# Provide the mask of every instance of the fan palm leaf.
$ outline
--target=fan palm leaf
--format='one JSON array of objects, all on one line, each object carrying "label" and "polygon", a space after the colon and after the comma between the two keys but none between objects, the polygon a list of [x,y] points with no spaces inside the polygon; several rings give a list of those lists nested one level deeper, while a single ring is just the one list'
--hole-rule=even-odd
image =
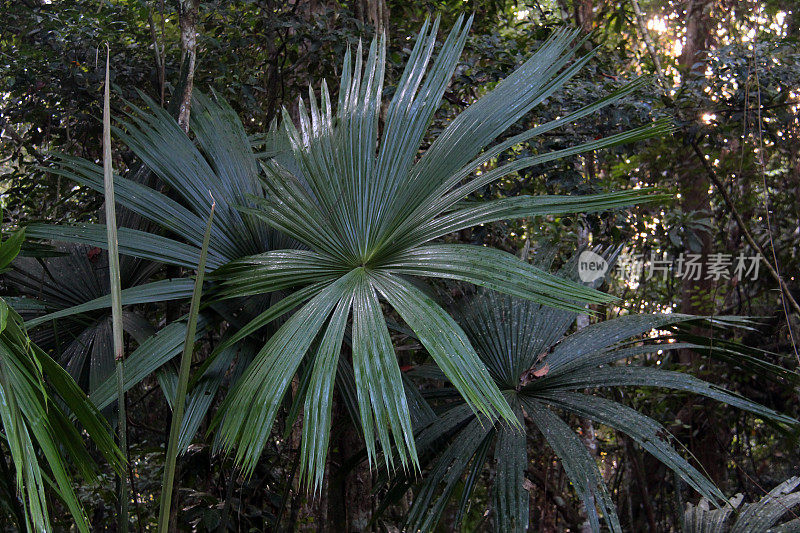
[{"label": "fan palm leaf", "polygon": [[[684,514],[683,530],[688,533],[744,533],[756,531],[767,531],[777,533],[788,533],[800,531],[800,519],[792,510],[800,504],[800,492],[795,490],[800,484],[800,478],[792,477],[772,489],[757,502],[742,504],[743,494],[736,494],[723,508],[711,509],[707,500],[701,500],[697,505],[687,504]],[[781,518],[789,514],[792,518],[785,522],[778,524]]]},{"label": "fan palm leaf", "polygon": [[[22,298],[11,299],[11,303],[23,316],[34,340],[39,346],[56,354],[61,363],[84,389],[92,392],[113,373],[114,357],[112,342],[108,267],[107,254],[84,245],[57,245],[57,249],[65,255],[40,260],[20,256],[4,275],[7,286]],[[124,284],[123,301],[125,305],[184,298],[190,289],[188,280],[165,280],[149,282],[158,265],[126,256],[121,262],[121,276]],[[145,317],[128,307],[122,313],[124,329],[140,342],[153,334],[153,328]]]},{"label": "fan palm leaf", "polygon": [[[241,121],[226,103],[195,91],[191,127],[195,140],[186,136],[169,113],[144,96],[146,108],[129,105],[131,110],[115,131],[116,135],[145,165],[127,177],[114,175],[115,196],[120,207],[147,223],[119,228],[119,247],[123,263],[146,261],[194,269],[199,261],[205,215],[210,207],[211,193],[217,201],[208,250],[208,270],[212,271],[231,260],[271,249],[274,245],[285,247],[294,245],[260,220],[234,208],[249,204],[248,196],[261,196],[265,190],[258,176],[260,169]],[[152,331],[136,338],[140,345],[124,362],[125,391],[156,371],[168,402],[172,405],[177,374],[170,362],[180,351],[187,324],[181,319],[154,335]],[[195,378],[193,384],[201,384],[189,393],[179,447],[184,452],[203,419],[231,363],[251,360],[252,347],[241,342],[242,334],[220,350]],[[32,314],[31,326],[67,317],[85,325],[89,311],[102,310],[100,324],[106,324],[110,300],[106,289],[76,292],[81,298],[36,307],[36,314]],[[122,291],[123,305],[189,298],[193,281],[183,278],[153,281],[136,277],[137,286]],[[62,226],[38,224],[28,227],[33,237],[78,243],[82,246],[107,247],[105,226],[97,224]],[[233,323],[247,323],[275,298],[250,297],[246,302],[221,302],[204,309],[198,325],[198,335],[220,318]],[[86,160],[62,155],[53,155],[56,163],[48,170],[99,192],[104,191],[102,167]],[[102,407],[112,402],[113,378],[92,382],[91,397]],[[157,184],[148,184],[142,175],[151,173],[157,178]],[[123,284],[132,285],[133,278],[123,272]],[[247,331],[248,335],[263,327],[263,323]]]},{"label": "fan palm leaf", "polygon": [[[599,532],[601,515],[611,530],[621,531],[612,500],[596,463],[575,431],[557,412],[576,414],[623,432],[684,479],[693,488],[717,506],[725,502],[720,490],[678,452],[668,431],[652,419],[627,406],[585,391],[627,386],[668,388],[700,394],[788,425],[796,421],[725,390],[683,373],[636,365],[613,365],[616,361],[666,350],[698,346],[690,343],[663,343],[670,337],[646,338],[651,331],[700,320],[688,315],[629,315],[594,324],[565,336],[578,313],[545,307],[533,301],[483,290],[458,306],[458,320],[498,387],[509,400],[523,428],[526,415],[557,455],[578,496],[584,501],[592,529]],[[452,393],[441,419],[418,432],[419,450],[430,459],[430,470],[415,490],[416,497],[407,517],[408,530],[430,530],[436,525],[446,503],[464,476],[471,480],[485,464],[487,440],[495,447],[496,473],[492,485],[495,531],[527,531],[529,496],[523,482],[527,465],[527,440],[532,436],[509,424],[497,422],[475,433],[474,424],[481,421]],[[415,483],[411,478],[398,482],[393,492],[397,496]],[[470,490],[462,491],[461,506],[470,498]]]},{"label": "fan palm leaf", "polygon": [[[353,323],[352,359],[361,424],[371,465],[381,451],[388,469],[395,467],[395,456],[404,468],[417,466],[417,456],[401,378],[387,330],[383,301],[405,321],[470,406],[489,420],[504,419],[513,425],[520,424],[458,323],[411,278],[439,278],[460,280],[560,308],[578,310],[587,302],[609,301],[608,296],[523,263],[510,254],[485,247],[443,244],[430,242],[459,229],[506,218],[623,207],[646,198],[640,191],[577,198],[523,197],[464,206],[462,200],[481,187],[515,171],[561,157],[641,139],[670,130],[667,124],[659,123],[564,150],[517,160],[490,172],[475,172],[502,152],[545,131],[580,118],[628,93],[636,84],[579,111],[492,147],[494,140],[541,101],[564,85],[590,58],[591,54],[569,63],[580,46],[573,31],[557,31],[526,63],[454,119],[420,156],[421,145],[456,66],[471,22],[460,17],[434,60],[438,20],[425,22],[379,128],[386,50],[383,38],[374,39],[365,54],[361,47],[345,56],[336,104],[323,81],[318,97],[310,88],[308,102],[299,102],[299,129],[284,110],[283,125],[294,155],[289,167],[276,158],[264,163],[266,196],[250,198],[251,206],[242,209],[302,244],[303,249],[276,250],[230,262],[210,275],[220,284],[220,297],[243,297],[280,289],[307,290],[305,305],[278,330],[228,396],[218,416],[223,450],[233,451],[246,472],[253,471],[289,382],[307,356],[314,368],[307,394],[316,399],[306,403],[306,419],[319,421],[312,431],[304,428],[303,469],[318,484],[324,464],[330,419],[326,412],[331,401],[330,377],[323,374],[335,368],[341,345],[337,332],[350,315]],[[319,334],[326,349],[309,350]]]},{"label": "fan palm leaf", "polygon": [[[231,260],[287,245],[286,240],[257,218],[243,213],[235,207],[249,205],[248,196],[263,196],[263,186],[259,177],[259,166],[241,122],[228,104],[194,91],[192,127],[196,142],[186,136],[169,113],[145,96],[146,109],[127,103],[132,110],[114,131],[121,140],[169,190],[165,191],[119,175],[114,176],[115,196],[119,204],[163,230],[163,235],[136,228],[120,228],[120,253],[187,268],[196,268],[203,239],[204,215],[210,210],[212,194],[217,202],[208,255],[209,272]],[[35,224],[28,227],[30,237],[82,243],[103,248],[104,225],[59,225]],[[55,154],[57,164],[47,170],[103,193],[102,167],[84,159]]]}]

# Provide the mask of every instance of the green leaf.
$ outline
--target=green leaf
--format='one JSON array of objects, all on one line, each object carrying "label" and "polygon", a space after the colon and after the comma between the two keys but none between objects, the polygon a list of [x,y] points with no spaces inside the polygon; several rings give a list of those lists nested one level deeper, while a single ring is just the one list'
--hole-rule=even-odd
[{"label": "green leaf", "polygon": [[459,306],[457,320],[464,329],[480,357],[486,364],[494,379],[505,388],[514,389],[519,385],[521,376],[527,371],[540,363],[539,358],[559,341],[574,322],[577,313],[543,306],[531,301],[483,289],[474,297],[468,299]]},{"label": "green leaf", "polygon": [[[115,198],[118,203],[164,228],[182,237],[198,248],[202,242],[203,219],[173,199],[149,187],[118,175],[114,175]],[[49,172],[59,175],[100,192],[104,190],[102,167],[83,159],[56,154],[57,166],[46,168]]]},{"label": "green leaf", "polygon": [[[111,312],[112,318],[111,323],[117,387],[117,415],[118,429],[117,434],[127,471],[128,459],[127,434],[127,421],[123,369],[124,348],[121,295],[121,274],[114,188],[112,163],[110,95],[110,48],[106,45],[106,58],[103,107],[103,134],[102,138],[105,212],[108,256]],[[128,520],[129,494],[128,477],[123,471],[118,480],[118,499],[119,505],[118,528],[123,533],[128,533]]]},{"label": "green leaf", "polygon": [[[160,504],[159,519],[159,531],[166,533],[169,528],[175,471],[178,456],[180,452],[180,441],[185,409],[190,370],[200,309],[200,303],[209,245],[216,204],[212,203],[206,227],[190,305],[188,324],[179,366],[178,378],[173,407],[173,412],[165,458],[164,474]],[[118,388],[123,389],[122,379],[120,375]]]},{"label": "green leaf", "polygon": [[82,507],[73,489],[74,478],[67,467],[72,466],[91,483],[96,477],[96,467],[76,426],[62,410],[61,405],[73,413],[114,469],[120,471],[123,463],[121,451],[114,445],[106,422],[65,371],[29,340],[21,327],[21,318],[10,308],[6,327],[0,335],[0,417],[17,474],[17,487],[23,496],[28,529],[48,532],[50,525],[47,503],[49,497],[45,490],[45,483],[51,483],[55,493],[63,500],[79,531],[89,532],[89,525]]},{"label": "green leaf", "polygon": [[[381,266],[389,272],[452,279],[465,281],[555,307],[579,311],[586,311],[580,303],[598,303],[612,301],[613,297],[538,269],[509,253],[486,247],[452,244],[432,244],[418,247],[397,255]],[[498,271],[504,272],[502,276],[497,275]]]},{"label": "green leaf", "polygon": [[551,374],[554,375],[572,368],[577,364],[580,364],[585,356],[598,352],[619,342],[671,324],[697,318],[688,315],[674,314],[631,314],[614,319],[591,324],[563,340],[547,358]]},{"label": "green leaf", "polygon": [[245,374],[231,391],[220,410],[220,437],[222,449],[227,452],[236,447],[234,458],[247,474],[252,472],[266,443],[279,406],[289,384],[303,358],[331,312],[342,298],[352,289],[360,273],[355,269],[324,289],[307,303],[279,328],[257,355]]},{"label": "green leaf", "polygon": [[499,221],[544,215],[559,215],[568,213],[606,211],[646,203],[662,201],[672,196],[661,194],[653,194],[653,189],[640,189],[631,191],[622,191],[595,195],[567,196],[548,195],[540,196],[517,196],[486,201],[465,203],[463,207],[447,213],[431,221],[420,224],[417,229],[411,231],[408,238],[416,241],[423,242],[468,228]]},{"label": "green leaf", "polygon": [[418,462],[409,411],[402,380],[391,339],[374,289],[381,286],[363,275],[358,281],[353,300],[353,365],[360,416],[370,464],[375,461],[376,453],[374,441],[376,432],[386,461],[387,471],[393,468],[392,442],[389,436],[390,430],[400,459],[405,470],[409,464],[418,469]]},{"label": "green leaf", "polygon": [[[247,360],[251,359],[255,352],[249,343],[240,343],[222,351],[211,363],[195,376],[196,385],[191,388],[187,397],[184,417],[179,434],[178,447],[179,456],[185,454],[210,409],[216,394],[227,374],[232,363],[239,357]],[[173,365],[164,365],[157,370],[156,375],[169,406],[173,409],[177,387],[178,375]]]},{"label": "green leaf", "polygon": [[[144,284],[129,288],[121,291],[122,305],[129,305],[167,301],[187,298],[191,295],[192,279],[167,279]],[[41,324],[66,317],[101,309],[111,307],[111,296],[107,295],[89,301],[83,304],[74,306],[28,320],[25,324],[27,328],[33,328]]]},{"label": "green leaf", "polygon": [[481,468],[484,464],[487,441],[493,440],[494,426],[483,417],[475,417],[459,435],[453,445],[446,448],[436,460],[432,468],[425,476],[415,491],[413,503],[406,517],[406,531],[429,531],[433,530],[463,475],[472,461]]},{"label": "green leaf", "polygon": [[612,531],[618,532],[622,531],[611,497],[596,463],[578,436],[565,422],[538,401],[530,397],[519,397],[532,420],[561,461],[562,465],[578,495],[583,501],[589,515],[589,520],[593,531],[600,532],[598,510],[602,512],[606,522]]},{"label": "green leaf", "polygon": [[462,330],[449,315],[429,297],[409,283],[396,276],[386,274],[372,273],[371,277],[374,285],[416,334],[438,365],[472,408],[492,420],[498,416],[518,425],[517,418],[496,386]]},{"label": "green leaf", "polygon": [[352,297],[344,297],[338,304],[332,314],[315,356],[310,382],[314,384],[314,390],[305,394],[304,413],[304,423],[302,429],[301,464],[301,479],[306,479],[307,486],[313,486],[315,493],[321,490],[325,471],[328,446],[331,427],[331,409],[333,402],[333,386],[337,372],[338,362],[352,301]]},{"label": "green leaf", "polygon": [[5,301],[0,298],[0,333],[2,333],[6,328],[9,312],[9,308]]},{"label": "green leaf", "polygon": [[[800,504],[800,492],[792,492],[800,483],[800,478],[793,477],[778,485],[757,502],[745,505],[740,515],[731,529],[731,533],[745,533],[755,531],[772,531],[772,527],[788,512],[795,517],[795,523],[788,522],[797,531],[797,523],[796,516],[792,509]],[[787,525],[786,529],[793,530]]]},{"label": "green leaf", "polygon": [[232,261],[218,270],[211,278],[222,280],[221,298],[238,297],[277,291],[283,289],[322,282],[330,282],[348,271],[325,255],[306,250],[276,250]]},{"label": "green leaf", "polygon": [[[124,359],[124,388],[126,392],[136,385],[181,352],[186,333],[187,325],[183,318],[166,326],[154,335],[143,342],[130,354]],[[116,387],[115,380],[112,376],[97,387],[90,396],[92,401],[98,408],[103,409],[115,401]],[[196,338],[203,334],[208,321],[202,318],[198,323],[198,332]]]},{"label": "green leaf", "polygon": [[623,432],[629,436],[666,466],[680,475],[687,483],[701,494],[718,505],[726,499],[720,491],[709,479],[688,463],[671,445],[672,436],[659,424],[650,418],[622,404],[601,398],[577,393],[559,392],[536,395],[552,405],[591,419]]},{"label": "green leaf", "polygon": [[[120,254],[188,268],[194,268],[199,260],[199,249],[161,236],[151,234],[144,231],[121,227],[118,232]],[[80,243],[100,248],[107,249],[106,230],[105,225],[87,224],[80,224],[69,226],[62,226],[42,224],[32,224],[26,228],[28,238],[48,239],[56,241]],[[213,260],[208,262],[211,268],[216,268],[222,264],[218,261]]]},{"label": "green leaf", "polygon": [[[518,427],[511,427],[501,424],[497,430],[497,435],[494,452],[496,471],[492,489],[493,510],[495,525],[495,531],[510,532],[524,532],[528,530],[530,496],[525,486],[525,478],[528,465],[527,452],[527,434]],[[524,427],[524,422],[521,410],[518,405],[515,410],[520,421],[520,425]]]},{"label": "green leaf", "polygon": [[22,228],[12,233],[0,246],[0,271],[6,268],[16,257],[19,253],[22,245],[25,239],[25,228]]},{"label": "green leaf", "polygon": [[194,387],[197,382],[207,369],[223,351],[235,345],[247,337],[283,315],[317,294],[328,284],[323,282],[302,288],[283,298],[238,329],[219,344],[203,363],[190,383],[190,389]]},{"label": "green leaf", "polygon": [[[751,401],[739,395],[712,384],[683,373],[652,368],[627,365],[618,367],[606,367],[594,369],[591,374],[585,373],[568,374],[538,381],[542,387],[549,390],[558,389],[580,389],[600,387],[643,386],[673,389],[696,393],[790,426],[799,424],[797,420]],[[536,390],[537,381],[530,388],[530,390]]]}]

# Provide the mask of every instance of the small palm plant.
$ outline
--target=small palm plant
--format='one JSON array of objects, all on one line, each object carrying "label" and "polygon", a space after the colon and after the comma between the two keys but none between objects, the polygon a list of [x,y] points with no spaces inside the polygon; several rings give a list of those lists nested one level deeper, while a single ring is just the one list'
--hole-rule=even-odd
[{"label": "small palm plant", "polygon": [[669,125],[660,123],[565,150],[518,159],[491,171],[480,170],[499,154],[542,133],[585,116],[632,90],[635,84],[574,113],[493,145],[494,140],[536,105],[564,85],[590,59],[591,53],[568,65],[581,43],[573,44],[577,33],[558,30],[527,62],[454,119],[421,155],[420,147],[464,46],[470,23],[459,19],[433,61],[438,21],[423,25],[380,127],[386,49],[383,39],[374,39],[364,59],[361,48],[345,56],[336,109],[324,81],[318,98],[311,88],[307,105],[300,101],[298,131],[285,111],[283,125],[294,155],[290,169],[273,159],[264,164],[266,198],[250,198],[258,206],[244,210],[302,244],[299,249],[277,250],[231,262],[210,275],[221,285],[221,297],[241,297],[284,289],[294,289],[292,304],[306,302],[268,341],[227,398],[218,416],[222,448],[233,451],[247,473],[254,468],[291,380],[305,359],[312,368],[305,394],[301,470],[306,480],[318,487],[323,474],[330,428],[333,385],[345,333],[352,316],[352,357],[359,416],[371,465],[377,460],[379,443],[387,468],[393,468],[396,455],[404,468],[417,465],[416,448],[403,383],[385,320],[384,302],[406,322],[470,407],[488,420],[504,419],[513,425],[520,424],[461,328],[412,278],[453,278],[555,307],[578,309],[587,302],[607,302],[607,296],[520,262],[513,255],[486,247],[438,243],[434,240],[467,227],[508,218],[621,207],[642,198],[634,192],[572,198],[523,196],[468,205],[460,202],[483,186],[526,167],[585,151],[636,140],[669,131]]},{"label": "small palm plant", "polygon": [[[472,412],[457,394],[437,395],[445,407],[438,420],[418,432],[417,445],[429,461],[429,471],[416,486],[414,502],[407,516],[408,531],[431,531],[465,476],[459,508],[463,513],[492,449],[496,469],[491,488],[495,531],[527,531],[529,494],[525,487],[529,433],[527,421],[536,428],[557,455],[576,492],[583,501],[593,530],[599,531],[601,514],[611,531],[621,531],[615,509],[595,459],[589,453],[582,440],[558,412],[584,417],[625,433],[718,507],[725,500],[720,490],[676,451],[669,432],[654,420],[625,405],[587,391],[621,387],[659,387],[699,394],[789,425],[796,421],[727,391],[686,374],[653,367],[628,364],[614,365],[618,361],[670,349],[695,347],[688,343],[657,342],[643,335],[700,318],[677,314],[629,315],[591,325],[565,336],[578,314],[572,311],[548,308],[532,301],[484,290],[460,305],[457,312],[459,323],[517,417],[518,423],[494,422]],[[396,481],[391,494],[400,495],[415,484],[413,476]],[[441,374],[426,372],[424,376],[445,379]]]},{"label": "small palm plant", "polygon": [[[743,533],[767,531],[773,533],[795,533],[800,530],[800,519],[793,510],[800,504],[800,491],[795,490],[800,484],[800,477],[792,477],[774,488],[756,502],[743,504],[744,495],[738,494],[721,508],[711,510],[708,500],[702,499],[697,505],[687,504],[684,514],[683,529],[684,533]],[[787,521],[778,524],[783,516],[789,517]]]}]

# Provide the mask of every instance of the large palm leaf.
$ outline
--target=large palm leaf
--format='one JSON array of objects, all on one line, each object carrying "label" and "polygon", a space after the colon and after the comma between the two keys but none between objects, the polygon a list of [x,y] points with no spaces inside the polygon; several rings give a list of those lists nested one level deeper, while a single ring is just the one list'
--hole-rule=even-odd
[{"label": "large palm leaf", "polygon": [[[60,362],[84,389],[92,392],[112,374],[114,367],[112,340],[107,254],[87,246],[72,244],[56,247],[63,255],[38,260],[26,257],[16,258],[13,269],[4,274],[6,285],[22,298],[12,298],[11,303],[26,321],[26,326],[38,346],[57,355]],[[166,280],[150,283],[150,278],[158,265],[127,256],[120,262],[126,304],[185,298],[190,288],[190,280]],[[126,307],[122,316],[125,329],[140,343],[152,334],[154,330],[145,317]]]},{"label": "large palm leaf", "polygon": [[[161,234],[132,228],[120,228],[120,253],[188,268],[196,268],[203,237],[204,217],[215,200],[217,208],[209,248],[208,267],[210,271],[229,261],[273,248],[273,239],[282,247],[287,243],[258,218],[240,212],[236,207],[249,204],[248,195],[263,196],[257,160],[240,120],[226,102],[214,100],[195,90],[191,128],[196,140],[189,139],[170,114],[146,97],[147,108],[141,109],[129,103],[132,111],[114,132],[167,188],[151,187],[130,178],[115,176],[115,192],[118,203],[163,230]],[[28,237],[76,242],[104,248],[105,226],[90,224],[53,226],[44,224],[28,226]],[[102,167],[86,160],[67,156],[57,156],[57,164],[50,170],[99,192],[103,191]]]},{"label": "large palm leaf", "polygon": [[[547,308],[531,301],[484,290],[459,306],[459,322],[524,427],[523,412],[558,456],[578,496],[584,501],[593,530],[599,531],[601,514],[612,531],[621,531],[611,498],[595,461],[573,429],[556,412],[574,413],[625,433],[717,506],[725,500],[720,491],[673,447],[674,441],[666,429],[650,418],[622,404],[585,391],[630,386],[652,386],[697,393],[783,423],[792,424],[796,421],[727,391],[686,374],[643,366],[613,364],[617,361],[659,351],[696,346],[688,343],[669,343],[663,336],[654,341],[646,336],[652,331],[700,319],[685,315],[628,315],[591,325],[564,337],[577,316],[574,312]],[[432,530],[464,475],[473,481],[461,495],[461,508],[469,500],[474,480],[486,465],[487,450],[493,445],[496,471],[492,487],[495,530],[500,531],[527,531],[529,496],[523,482],[528,462],[526,432],[505,423],[490,424],[476,416],[453,393],[440,420],[419,432],[419,448],[432,458],[430,472],[416,488],[416,499],[408,515],[409,530]],[[414,482],[399,482],[393,491],[400,494]]]},{"label": "large palm leaf", "polygon": [[501,417],[516,425],[517,420],[458,323],[407,276],[458,279],[553,306],[577,310],[586,302],[608,301],[608,296],[549,274],[517,260],[513,255],[486,247],[432,243],[434,239],[466,227],[512,217],[620,207],[642,198],[635,192],[573,198],[524,196],[464,206],[459,202],[484,185],[523,168],[579,152],[644,138],[668,130],[666,124],[657,124],[562,151],[520,159],[491,171],[476,171],[505,150],[560,125],[574,121],[630,91],[631,87],[567,116],[491,146],[500,134],[573,76],[590,56],[567,65],[577,49],[574,32],[558,31],[525,64],[453,120],[421,156],[422,141],[455,68],[470,24],[459,19],[434,61],[433,56],[438,22],[424,24],[386,113],[383,128],[379,127],[386,43],[376,38],[364,57],[361,47],[345,56],[336,109],[324,81],[318,98],[311,89],[307,105],[300,101],[298,131],[286,112],[283,123],[295,157],[290,169],[273,159],[264,165],[267,198],[250,198],[258,207],[244,209],[302,244],[304,249],[278,250],[231,262],[212,273],[225,297],[239,297],[283,289],[299,289],[297,301],[308,301],[272,336],[228,397],[221,411],[220,433],[224,450],[231,450],[247,472],[253,470],[288,386],[307,354],[314,366],[305,402],[306,421],[302,444],[303,470],[318,484],[322,473],[330,424],[331,386],[342,346],[342,332],[352,315],[352,359],[360,419],[371,464],[376,460],[379,446],[390,469],[398,458],[404,468],[418,463],[407,401],[385,319],[382,299],[407,323],[471,408],[491,420]]},{"label": "large palm leaf", "polygon": [[[126,177],[115,175],[115,197],[126,213],[132,213],[148,224],[119,228],[119,247],[124,264],[145,260],[194,269],[199,259],[204,219],[214,198],[216,211],[209,244],[208,267],[209,272],[231,260],[267,250],[274,246],[285,247],[294,245],[256,217],[242,213],[234,207],[249,204],[248,195],[263,196],[263,186],[258,176],[260,169],[241,121],[225,102],[212,99],[195,90],[191,127],[195,140],[186,136],[169,113],[145,97],[147,108],[132,107],[127,119],[121,122],[115,132],[145,165]],[[137,338],[141,345],[124,361],[125,391],[155,372],[171,406],[177,375],[170,361],[180,352],[187,325],[180,319],[147,339]],[[216,358],[203,368],[189,397],[180,448],[184,451],[208,411],[232,361],[249,362],[254,352],[252,345],[241,342],[243,334],[215,353]],[[49,289],[60,297],[43,310],[41,305],[31,325],[58,320],[58,328],[66,327],[65,320],[86,325],[86,313],[93,311],[95,331],[105,324],[111,302],[106,289],[70,291],[79,298],[63,298],[64,287],[87,282],[62,267],[64,280],[54,280]],[[188,298],[191,294],[192,279],[153,280],[126,275],[123,271],[123,284],[137,285],[122,291],[123,304],[142,303]],[[218,302],[205,310],[198,327],[200,333],[221,317],[234,325],[246,324],[277,299],[274,294],[240,301]],[[64,226],[37,224],[28,227],[30,236],[106,248],[106,226],[91,224]],[[84,159],[56,155],[51,171],[100,192],[104,191],[102,167]],[[100,406],[107,406],[114,398],[114,379],[110,377],[92,384],[92,398]],[[41,294],[39,276],[33,270],[26,272],[28,293]],[[157,179],[149,185],[144,178],[151,172]],[[70,262],[89,263],[79,256]]]}]

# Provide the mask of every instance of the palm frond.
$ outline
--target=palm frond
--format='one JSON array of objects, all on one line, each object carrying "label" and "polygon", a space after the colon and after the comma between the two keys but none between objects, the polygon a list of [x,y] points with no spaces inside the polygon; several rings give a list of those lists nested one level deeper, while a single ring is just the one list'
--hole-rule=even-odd
[{"label": "palm frond", "polygon": [[[299,105],[297,127],[284,110],[282,123],[294,158],[279,157],[264,162],[264,196],[251,198],[241,210],[299,242],[303,250],[277,250],[237,260],[213,273],[224,297],[241,297],[274,290],[314,288],[315,296],[296,315],[306,316],[302,343],[285,345],[304,353],[286,352],[279,366],[272,338],[244,376],[243,386],[232,391],[221,417],[224,449],[233,450],[248,472],[254,465],[288,378],[271,374],[296,372],[319,331],[325,337],[333,308],[353,302],[353,370],[359,417],[371,463],[378,457],[377,442],[389,468],[396,454],[403,466],[418,464],[405,393],[376,293],[400,315],[474,411],[489,419],[503,418],[512,425],[520,424],[466,336],[450,315],[405,276],[461,280],[575,312],[589,302],[606,302],[611,298],[593,289],[551,275],[502,252],[484,247],[430,244],[433,239],[463,227],[509,217],[623,207],[647,199],[651,192],[619,193],[576,199],[532,198],[463,207],[459,203],[482,186],[511,173],[546,161],[665,133],[670,125],[658,123],[561,151],[518,160],[496,170],[474,175],[475,169],[522,142],[602,108],[635,89],[631,85],[554,123],[543,125],[494,148],[488,148],[510,126],[575,75],[592,57],[591,53],[569,64],[580,46],[575,32],[558,31],[521,67],[452,121],[420,157],[422,142],[460,56],[471,21],[459,17],[434,60],[437,21],[424,23],[390,103],[382,130],[378,128],[386,55],[384,39],[374,39],[366,51],[361,45],[345,54],[336,107],[325,82]],[[315,452],[304,455],[303,471],[318,480],[323,466],[317,443],[327,442],[327,426],[303,433]],[[314,397],[328,394],[330,379],[313,373],[303,394]],[[325,293],[325,306],[312,314],[311,304]],[[356,273],[361,281],[332,287]],[[260,391],[266,382],[275,385],[269,393]],[[305,461],[314,461],[315,472],[310,472]]]},{"label": "palm frond", "polygon": [[61,406],[69,410],[83,427],[112,467],[118,472],[122,472],[123,456],[114,443],[109,425],[66,372],[31,341],[23,331],[21,317],[0,300],[0,313],[3,317],[0,339],[0,418],[16,471],[16,484],[23,497],[23,503],[27,524],[18,524],[30,531],[50,531],[47,486],[51,484],[70,512],[79,531],[88,532],[90,528],[82,506],[74,491],[71,466],[90,481],[96,478],[96,465],[86,449],[80,431]]},{"label": "palm frond", "polygon": [[[108,257],[106,253],[85,246],[72,244],[55,247],[63,255],[41,259],[19,257],[4,275],[8,287],[25,299],[14,301],[26,321],[25,325],[38,345],[56,355],[78,383],[91,392],[114,371],[114,354],[111,321],[111,304]],[[182,298],[186,288],[184,280],[166,280],[148,283],[155,270],[152,263],[133,258],[124,258],[120,262],[123,304],[128,305]],[[152,335],[153,329],[145,317],[128,306],[121,314],[123,328],[139,342]],[[31,303],[37,303],[36,309],[31,308]]]},{"label": "palm frond", "polygon": [[560,460],[569,478],[588,511],[590,523],[593,531],[600,531],[598,511],[602,511],[605,520],[612,531],[621,532],[621,527],[610,495],[595,460],[589,453],[582,441],[570,426],[536,399],[532,397],[523,397],[521,400],[534,422]]},{"label": "palm frond", "polygon": [[[778,533],[788,533],[800,530],[800,521],[792,510],[800,504],[800,492],[794,491],[800,483],[800,478],[792,477],[777,486],[757,501],[752,503],[743,503],[743,495],[739,494],[731,498],[725,506],[715,509],[710,509],[708,500],[702,499],[697,505],[687,504],[683,519],[683,530],[688,533],[744,533],[758,531],[768,531]],[[780,518],[790,513],[794,518],[778,525]]]},{"label": "palm frond", "polygon": [[[583,500],[592,529],[599,532],[601,515],[610,529],[621,530],[614,506],[595,461],[573,429],[557,413],[561,411],[587,418],[625,433],[717,507],[726,501],[719,489],[680,454],[681,446],[654,420],[620,403],[585,391],[628,386],[662,387],[704,395],[781,424],[795,426],[797,421],[688,374],[632,364],[614,365],[621,359],[636,360],[645,354],[696,346],[692,343],[675,343],[671,334],[650,337],[652,331],[702,322],[704,318],[685,315],[628,315],[587,326],[572,334],[567,334],[577,312],[547,307],[533,301],[491,291],[482,290],[458,304],[455,316],[497,385],[512,405],[520,406],[558,456],[578,496]],[[427,474],[416,486],[410,478],[396,479],[388,493],[396,498],[413,485],[417,501],[408,514],[408,523],[428,531],[435,528],[445,504],[432,496],[435,485],[445,482],[440,470],[448,474],[443,494],[466,475],[465,488],[474,487],[476,465],[468,463],[478,448],[465,449],[462,440],[471,439],[469,427],[479,421],[455,394],[445,396],[439,408],[447,408],[438,421],[417,432],[417,442]],[[531,436],[496,420],[488,437],[495,451],[496,474],[491,488],[495,531],[520,529],[528,496],[519,474]],[[418,371],[413,376],[437,379],[448,379],[446,372]],[[569,260],[559,276],[572,278],[576,265]],[[721,316],[718,325],[739,323]]]},{"label": "palm frond", "polygon": [[[264,197],[264,187],[259,177],[260,167],[241,122],[227,103],[194,90],[192,121],[193,141],[183,133],[169,114],[143,95],[145,107],[128,106],[131,111],[114,131],[145,165],[143,169],[154,174],[158,183],[145,182],[138,173],[113,176],[116,198],[119,206],[150,224],[119,228],[119,246],[124,262],[136,258],[193,269],[199,262],[205,215],[210,204],[209,190],[217,200],[216,213],[211,230],[207,263],[210,272],[235,259],[269,250],[275,245],[282,247],[295,246],[290,240],[278,234],[260,219],[241,212],[238,207],[254,205],[252,198]],[[179,339],[186,326],[179,321],[148,340],[153,331],[136,339],[142,344],[125,363],[125,391],[158,369],[163,386],[169,387],[169,361],[180,352]],[[51,226],[35,225],[29,228],[32,237],[75,242],[104,249],[106,228],[102,225]],[[189,298],[192,279],[155,281],[123,292],[124,304]],[[104,191],[102,167],[82,159],[56,155],[50,171],[100,192]],[[108,299],[107,290],[93,292],[94,299],[70,302],[48,311],[59,313],[44,317],[40,310],[37,323],[72,315],[83,319],[85,312],[104,307]],[[206,362],[190,384],[192,389],[197,385],[207,393],[218,390],[220,366],[232,353],[221,348]],[[276,317],[267,313],[249,317],[248,309],[259,305],[244,305],[237,314],[246,323],[251,320],[252,330],[246,329],[228,345],[235,353],[245,349],[234,345]],[[191,423],[196,428],[199,413],[207,410],[212,398],[199,397],[199,389],[190,393]],[[102,405],[108,405],[110,382],[101,380],[93,382],[93,398]],[[200,318],[199,331],[221,318],[213,305]],[[103,347],[87,334],[80,340],[90,349]],[[187,426],[181,434],[184,439],[196,432]],[[270,298],[249,298],[250,303]]]}]

